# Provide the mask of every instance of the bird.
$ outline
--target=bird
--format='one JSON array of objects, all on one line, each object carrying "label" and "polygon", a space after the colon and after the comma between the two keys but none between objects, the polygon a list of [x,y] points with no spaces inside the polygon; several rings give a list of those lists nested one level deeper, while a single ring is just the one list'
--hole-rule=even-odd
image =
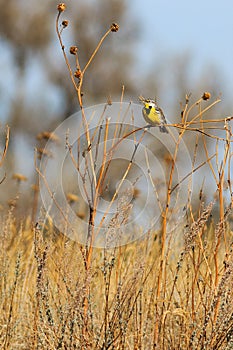
[{"label": "bird", "polygon": [[143,110],[142,108],[142,113],[145,120],[150,126],[159,126],[160,132],[164,133],[168,133],[168,131],[165,125],[167,122],[164,114],[161,108],[156,104],[155,100],[151,99],[146,99],[140,95],[139,99],[144,105]]}]

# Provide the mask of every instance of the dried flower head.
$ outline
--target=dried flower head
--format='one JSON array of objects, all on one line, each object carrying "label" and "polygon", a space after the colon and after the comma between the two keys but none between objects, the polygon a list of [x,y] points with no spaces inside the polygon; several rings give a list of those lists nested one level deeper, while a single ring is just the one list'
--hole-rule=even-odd
[{"label": "dried flower head", "polygon": [[15,173],[12,175],[12,179],[13,179],[19,182],[26,181],[27,181],[27,177],[19,173]]},{"label": "dried flower head", "polygon": [[75,55],[76,55],[78,51],[78,47],[76,46],[71,46],[70,49],[70,54]]},{"label": "dried flower head", "polygon": [[112,32],[117,32],[119,29],[119,25],[116,23],[112,23],[110,28]]},{"label": "dried flower head", "polygon": [[60,12],[64,12],[66,9],[66,4],[64,3],[60,3],[59,5],[58,3],[57,10]]},{"label": "dried flower head", "polygon": [[209,100],[211,97],[211,93],[209,92],[204,92],[202,96],[202,99],[205,100]]},{"label": "dried flower head", "polygon": [[74,76],[79,79],[80,79],[82,73],[80,69],[78,69],[74,72]]},{"label": "dried flower head", "polygon": [[66,28],[68,26],[69,22],[68,20],[63,20],[62,23],[63,28]]}]

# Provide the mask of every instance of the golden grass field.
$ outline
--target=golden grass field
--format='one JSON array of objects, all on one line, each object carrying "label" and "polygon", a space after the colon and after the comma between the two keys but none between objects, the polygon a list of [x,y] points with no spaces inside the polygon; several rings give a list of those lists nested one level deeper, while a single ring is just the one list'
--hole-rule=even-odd
[{"label": "golden grass field", "polygon": [[[151,237],[147,237],[130,245],[109,250],[93,249],[91,265],[87,271],[84,254],[84,248],[60,234],[55,234],[52,226],[41,227],[33,225],[30,219],[17,223],[13,208],[2,221],[1,241],[1,280],[0,301],[1,305],[0,328],[0,343],[2,349],[225,349],[231,349],[233,345],[233,321],[232,317],[233,303],[233,287],[232,234],[226,219],[224,231],[221,224],[214,225],[210,218],[212,205],[202,210],[197,218],[180,232],[173,232],[169,239],[163,262],[161,258],[161,232],[151,232]],[[88,309],[86,313],[85,298],[88,291]],[[218,246],[218,237],[222,238]]]}]

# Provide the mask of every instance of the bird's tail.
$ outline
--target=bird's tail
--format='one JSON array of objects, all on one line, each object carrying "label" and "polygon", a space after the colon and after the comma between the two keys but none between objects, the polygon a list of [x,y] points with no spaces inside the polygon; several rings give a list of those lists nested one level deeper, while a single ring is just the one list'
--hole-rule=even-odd
[{"label": "bird's tail", "polygon": [[166,125],[161,125],[159,126],[160,132],[164,133],[168,133],[168,131],[166,127],[164,126]]}]

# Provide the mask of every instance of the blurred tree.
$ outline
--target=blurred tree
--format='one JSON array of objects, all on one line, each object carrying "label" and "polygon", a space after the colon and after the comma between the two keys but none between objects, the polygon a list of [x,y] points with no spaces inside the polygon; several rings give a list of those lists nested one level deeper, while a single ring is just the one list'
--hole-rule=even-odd
[{"label": "blurred tree", "polygon": [[[0,125],[5,123],[9,124],[11,131],[11,140],[7,160],[4,165],[7,176],[4,186],[5,195],[2,191],[1,199],[15,197],[15,192],[11,177],[13,172],[21,172],[29,176],[34,167],[33,160],[33,147],[35,143],[35,136],[44,129],[53,130],[59,122],[78,110],[78,105],[75,92],[69,76],[57,38],[55,28],[58,1],[36,0],[27,1],[23,0],[12,0],[6,1],[0,0],[0,36],[1,52],[0,63],[1,67],[0,84]],[[69,20],[68,26],[63,32],[66,51],[75,70],[74,56],[69,55],[69,46],[78,45],[81,67],[85,65],[101,37],[108,29],[113,21],[119,23],[120,29],[116,35],[111,33],[88,70],[84,83],[84,102],[86,106],[96,103],[104,103],[110,95],[119,99],[123,83],[125,85],[128,93],[132,94],[134,90],[131,76],[133,67],[133,57],[132,50],[136,36],[133,23],[128,11],[128,5],[126,0],[86,0],[67,3],[67,9],[62,15],[62,20]]]},{"label": "blurred tree", "polygon": [[[0,16],[0,39],[4,45],[4,49],[9,51],[11,56],[9,74],[13,74],[13,87],[10,83],[11,79],[2,72],[1,85],[2,90],[8,90],[11,97],[7,99],[10,106],[8,110],[8,123],[16,130],[33,135],[43,128],[47,128],[56,115],[61,120],[77,110],[77,103],[74,90],[69,77],[55,34],[56,3],[52,4],[44,0],[40,2],[33,0],[29,3],[24,0],[10,0],[6,2],[0,0],[1,11]],[[130,68],[133,62],[132,49],[133,41],[135,37],[132,24],[127,13],[126,1],[89,0],[84,3],[73,3],[69,5],[63,19],[69,19],[69,26],[64,32],[64,40],[67,45],[66,50],[69,51],[69,45],[78,45],[82,66],[86,63],[101,36],[109,27],[113,21],[119,22],[122,32],[117,39],[115,35],[110,36],[88,72],[84,85],[84,91],[86,95],[86,104],[105,101],[109,95],[120,95],[122,84],[126,84],[129,93],[134,89],[130,76]],[[54,108],[54,102],[61,108]],[[6,103],[6,99],[0,103]]]}]

